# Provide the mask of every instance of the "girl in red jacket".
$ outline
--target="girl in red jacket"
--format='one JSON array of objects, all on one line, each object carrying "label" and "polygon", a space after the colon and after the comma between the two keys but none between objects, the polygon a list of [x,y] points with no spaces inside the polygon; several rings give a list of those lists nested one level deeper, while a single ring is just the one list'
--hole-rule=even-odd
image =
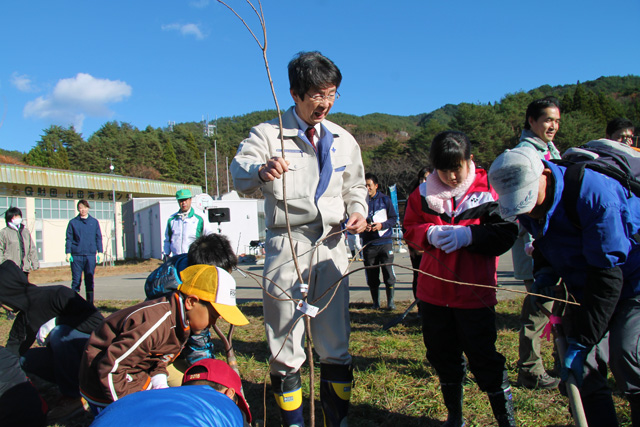
[{"label": "girl in red jacket", "polygon": [[[430,161],[435,170],[409,197],[404,222],[406,242],[424,249],[420,270],[436,276],[440,279],[421,274],[418,280],[417,295],[422,313],[424,342],[427,349],[427,358],[438,374],[448,417],[444,425],[450,427],[463,426],[462,408],[463,392],[462,384],[466,368],[463,351],[480,389],[487,393],[499,426],[515,426],[511,392],[505,367],[505,359],[495,348],[496,337],[495,315],[498,256],[510,249],[517,236],[517,226],[502,219],[499,214],[496,193],[489,185],[486,171],[475,167],[468,137],[463,132],[445,131],[435,136],[430,148]],[[490,288],[455,284],[448,281],[472,283],[493,286]]]}]

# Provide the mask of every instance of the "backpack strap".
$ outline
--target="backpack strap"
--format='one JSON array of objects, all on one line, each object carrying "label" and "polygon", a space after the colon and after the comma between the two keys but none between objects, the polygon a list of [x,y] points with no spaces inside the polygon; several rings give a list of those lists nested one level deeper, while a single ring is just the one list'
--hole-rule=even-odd
[{"label": "backpack strap", "polygon": [[[567,217],[573,225],[580,229],[582,228],[579,219],[577,209],[577,203],[584,176],[584,172],[586,165],[585,163],[576,163],[576,164],[567,165],[564,177],[563,203]],[[631,236],[640,245],[640,230]]]},{"label": "backpack strap", "polygon": [[571,223],[578,228],[581,228],[577,210],[577,203],[584,176],[585,164],[583,163],[575,163],[567,166],[564,176],[564,187],[562,195],[563,203],[566,214]]}]

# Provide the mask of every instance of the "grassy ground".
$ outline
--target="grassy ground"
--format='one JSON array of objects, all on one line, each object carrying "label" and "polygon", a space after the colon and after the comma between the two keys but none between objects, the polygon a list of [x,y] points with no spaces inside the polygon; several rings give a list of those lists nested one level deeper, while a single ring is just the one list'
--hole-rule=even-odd
[{"label": "grassy ground", "polygon": [[[383,332],[381,326],[406,308],[408,303],[400,304],[395,312],[375,311],[362,304],[351,304],[352,323],[351,353],[354,357],[355,386],[353,391],[349,422],[352,427],[378,426],[439,426],[447,416],[439,390],[439,382],[433,370],[425,361],[425,352],[419,323],[415,314],[410,314],[405,323]],[[237,328],[234,337],[234,345],[243,379],[245,393],[255,420],[265,420],[263,399],[265,378],[268,373],[268,351],[265,340],[261,304],[251,303],[240,307],[251,322],[248,326]],[[574,425],[567,409],[568,401],[557,391],[533,391],[513,386],[513,395],[517,420],[519,426],[561,426]],[[507,359],[510,380],[514,383],[517,377],[516,363],[518,356],[518,318],[522,300],[511,300],[498,303],[498,349]],[[464,415],[468,426],[490,426],[495,424],[487,398],[472,380],[465,388]],[[266,426],[277,426],[278,418],[271,392],[267,387],[267,405]],[[628,404],[617,394],[615,400],[621,425],[631,425]],[[98,301],[99,308],[106,315],[133,302]],[[72,427],[88,426],[92,416],[85,414],[61,425]],[[38,386],[49,401],[55,404],[56,388],[39,381]],[[322,426],[318,387],[319,368],[316,359],[316,425]],[[303,389],[308,420],[309,377],[307,367],[303,368]],[[5,342],[11,323],[2,317],[0,321],[0,342]],[[543,355],[546,366],[551,366],[551,344],[544,342]],[[216,341],[217,350],[222,346]]]}]

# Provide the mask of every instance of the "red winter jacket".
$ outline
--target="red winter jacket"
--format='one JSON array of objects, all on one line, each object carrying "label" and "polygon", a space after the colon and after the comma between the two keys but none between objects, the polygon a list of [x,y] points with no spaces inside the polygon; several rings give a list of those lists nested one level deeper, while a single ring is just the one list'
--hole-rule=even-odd
[{"label": "red winter jacket", "polygon": [[[417,296],[421,301],[440,306],[471,309],[493,306],[497,303],[496,294],[498,256],[510,249],[518,235],[516,223],[506,222],[500,217],[497,200],[498,196],[488,182],[486,170],[476,169],[476,177],[467,192],[454,200],[448,200],[444,204],[450,204],[452,215],[446,213],[438,214],[428,206],[426,198],[427,183],[423,183],[409,196],[403,225],[405,229],[404,237],[408,244],[424,250],[420,266],[420,270],[441,278],[460,282],[473,283],[492,286],[488,288],[455,284],[420,274],[418,278]],[[427,239],[427,229],[433,225],[456,225],[469,226],[472,233],[472,244],[448,254],[430,244]]]}]

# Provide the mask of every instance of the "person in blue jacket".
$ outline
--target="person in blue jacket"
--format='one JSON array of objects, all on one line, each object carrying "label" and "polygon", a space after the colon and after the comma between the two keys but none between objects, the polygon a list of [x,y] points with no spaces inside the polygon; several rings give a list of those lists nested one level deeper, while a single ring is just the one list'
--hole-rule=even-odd
[{"label": "person in blue jacket", "polygon": [[[611,390],[607,386],[607,361],[619,387],[630,403],[633,425],[640,425],[640,363],[638,349],[640,338],[640,200],[616,180],[587,168],[577,190],[577,200],[571,197],[576,191],[566,191],[565,178],[567,168],[543,160],[528,146],[505,151],[493,162],[489,174],[491,184],[499,195],[500,214],[506,219],[516,217],[534,238],[534,276],[533,293],[545,293],[561,276],[570,293],[581,305],[568,305],[562,320],[567,339],[568,346],[563,362],[561,377],[565,381],[571,373],[578,383],[588,424],[595,426],[618,426]],[[577,219],[571,220],[569,212],[577,212]]]},{"label": "person in blue jacket", "polygon": [[251,421],[251,413],[242,392],[241,379],[225,361],[210,359],[202,359],[190,367],[185,373],[182,387],[175,387],[132,393],[112,403],[97,416],[92,426],[97,427],[128,425],[156,427],[161,426],[173,427],[177,426],[190,427],[238,427],[249,426]]},{"label": "person in blue jacket", "polygon": [[363,246],[363,254],[364,266],[369,267],[365,271],[367,283],[371,293],[374,310],[379,308],[379,289],[380,283],[379,272],[381,268],[386,292],[388,309],[395,309],[394,296],[394,290],[396,278],[393,266],[383,264],[392,264],[394,260],[392,238],[392,228],[396,225],[398,218],[390,197],[378,191],[379,185],[378,178],[373,173],[366,173],[365,180],[368,193],[367,200],[368,206],[367,227],[365,231],[361,233]]},{"label": "person in blue jacket", "polygon": [[89,215],[90,206],[88,201],[84,200],[80,200],[77,205],[79,214],[70,220],[66,232],[66,244],[65,249],[66,257],[66,261],[71,263],[72,277],[72,289],[79,293],[83,272],[85,280],[85,290],[86,300],[93,304],[94,296],[94,275],[96,264],[101,262],[103,258],[103,254],[102,235],[99,223],[95,218]]}]

